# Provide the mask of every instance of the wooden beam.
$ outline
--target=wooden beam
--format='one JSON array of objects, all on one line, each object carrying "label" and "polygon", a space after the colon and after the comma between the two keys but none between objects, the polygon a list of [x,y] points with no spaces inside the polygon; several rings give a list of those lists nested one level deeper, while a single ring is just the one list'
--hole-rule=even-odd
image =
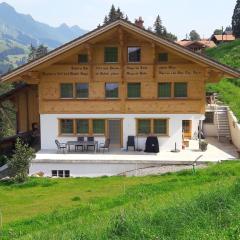
[{"label": "wooden beam", "polygon": [[152,48],[152,53],[153,59],[152,57],[153,67],[153,72],[152,73],[153,81],[156,81],[156,47],[155,43],[153,43],[151,44]]},{"label": "wooden beam", "polygon": [[121,27],[119,27],[118,30],[119,41],[120,49],[119,54],[120,52],[119,56],[120,54],[119,58],[121,70],[121,75],[122,83],[126,82],[125,81],[124,70],[125,66],[124,51],[124,38],[123,31]]},{"label": "wooden beam", "polygon": [[89,77],[90,81],[94,81],[93,76],[94,78],[93,71],[93,48],[91,44],[87,44],[86,46],[88,53],[89,70]]}]

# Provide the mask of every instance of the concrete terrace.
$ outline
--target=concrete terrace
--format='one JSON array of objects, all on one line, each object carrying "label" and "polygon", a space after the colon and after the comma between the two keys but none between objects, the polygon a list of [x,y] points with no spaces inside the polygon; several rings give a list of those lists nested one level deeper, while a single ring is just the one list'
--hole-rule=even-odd
[{"label": "concrete terrace", "polygon": [[167,152],[165,151],[161,151],[157,154],[129,151],[121,151],[120,149],[110,148],[110,152],[100,153],[90,152],[86,153],[78,152],[71,151],[70,153],[66,152],[65,154],[61,153],[56,150],[42,150],[37,153],[33,163],[100,163],[132,163],[136,164],[140,163],[151,164],[189,164],[191,163],[201,156],[201,158],[197,161],[201,163],[208,162],[218,162],[224,160],[233,160],[238,158],[237,150],[232,144],[226,143],[221,143],[215,138],[208,138],[207,140],[209,143],[207,152],[201,152],[198,148],[198,141],[191,139],[189,148],[178,153]]}]

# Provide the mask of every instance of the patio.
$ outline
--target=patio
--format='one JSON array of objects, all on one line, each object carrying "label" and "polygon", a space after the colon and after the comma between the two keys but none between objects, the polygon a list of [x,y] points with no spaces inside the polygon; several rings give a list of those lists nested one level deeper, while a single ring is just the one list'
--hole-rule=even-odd
[{"label": "patio", "polygon": [[228,143],[221,143],[215,138],[208,138],[207,140],[209,143],[207,152],[201,152],[198,148],[198,140],[190,140],[190,147],[177,153],[162,151],[156,154],[152,153],[139,152],[130,150],[128,151],[123,151],[118,148],[110,147],[110,151],[105,153],[99,152],[90,151],[86,152],[78,151],[77,152],[73,151],[64,153],[56,150],[41,150],[37,152],[35,160],[32,162],[46,162],[57,163],[89,162],[93,162],[118,163],[116,162],[124,163],[128,162],[137,163],[160,164],[160,163],[171,164],[188,164],[194,161],[199,158],[198,162],[218,162],[224,160],[232,160],[238,158],[237,150],[234,146]]}]

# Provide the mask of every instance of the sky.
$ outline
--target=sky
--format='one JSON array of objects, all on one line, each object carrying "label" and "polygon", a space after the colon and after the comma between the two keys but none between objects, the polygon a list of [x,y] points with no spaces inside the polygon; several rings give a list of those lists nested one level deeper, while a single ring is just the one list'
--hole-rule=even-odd
[{"label": "sky", "polygon": [[140,16],[143,18],[145,27],[152,26],[158,13],[163,21],[163,25],[167,27],[167,30],[177,35],[179,39],[185,38],[186,34],[194,29],[202,36],[200,37],[208,38],[216,28],[226,27],[231,24],[232,15],[236,0],[158,0],[84,0],[10,0],[0,1],[0,2],[6,2],[14,7],[20,13],[30,14],[34,19],[52,26],[58,26],[62,23],[65,23],[71,26],[76,25],[80,26],[82,29],[91,30],[97,27],[97,25],[103,21],[104,16],[108,13],[111,6],[113,4],[117,7],[119,6],[124,13],[128,15],[129,20],[133,21]]}]

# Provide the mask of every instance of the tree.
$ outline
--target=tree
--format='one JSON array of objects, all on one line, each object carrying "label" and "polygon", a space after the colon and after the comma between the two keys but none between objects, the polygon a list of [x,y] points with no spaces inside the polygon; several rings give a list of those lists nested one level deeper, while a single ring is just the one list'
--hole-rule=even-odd
[{"label": "tree", "polygon": [[128,21],[128,18],[126,14],[126,17],[119,7],[116,9],[114,5],[112,5],[108,15],[104,17],[104,21],[103,22],[104,24],[108,24],[109,23],[120,19],[124,19]]},{"label": "tree", "polygon": [[215,29],[213,34],[216,35],[222,35],[223,34],[223,30],[221,29]]},{"label": "tree", "polygon": [[28,56],[28,62],[32,61],[41,57],[47,54],[48,52],[48,48],[42,44],[37,47],[34,47],[32,44],[30,47],[30,52]]},{"label": "tree", "polygon": [[158,15],[154,23],[154,33],[161,37],[171,41],[176,41],[177,39],[177,37],[173,34],[167,31],[167,29],[164,25],[163,27],[162,21],[159,15]]},{"label": "tree", "polygon": [[35,156],[34,150],[31,148],[26,144],[19,138],[17,138],[15,146],[15,148],[13,156],[10,158],[9,158],[7,163],[9,168],[11,177],[17,182],[24,182],[27,180],[29,167],[30,167],[30,163],[31,161]]},{"label": "tree", "polygon": [[234,11],[232,19],[232,26],[233,34],[234,34],[236,38],[240,38],[240,0],[237,0],[237,1]]},{"label": "tree", "polygon": [[163,36],[164,32],[166,29],[165,30],[163,24],[162,26],[162,21],[159,15],[158,15],[155,21],[154,25],[154,29],[155,33],[159,36]]},{"label": "tree", "polygon": [[190,36],[190,40],[193,41],[195,41],[200,40],[200,36],[197,32],[196,30],[192,30],[189,35]]}]

